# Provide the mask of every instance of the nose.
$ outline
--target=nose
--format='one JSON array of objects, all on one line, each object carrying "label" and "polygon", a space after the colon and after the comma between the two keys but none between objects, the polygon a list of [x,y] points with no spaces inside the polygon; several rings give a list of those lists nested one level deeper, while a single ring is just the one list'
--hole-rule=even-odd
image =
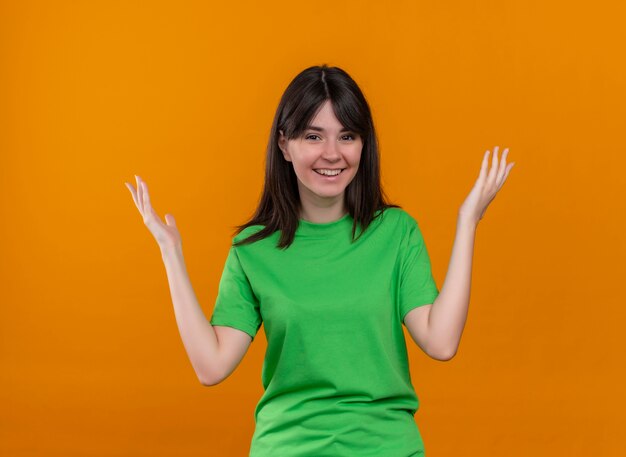
[{"label": "nose", "polygon": [[340,155],[339,147],[336,141],[329,141],[326,145],[323,150],[322,157],[331,162],[335,162],[341,158],[341,153]]}]

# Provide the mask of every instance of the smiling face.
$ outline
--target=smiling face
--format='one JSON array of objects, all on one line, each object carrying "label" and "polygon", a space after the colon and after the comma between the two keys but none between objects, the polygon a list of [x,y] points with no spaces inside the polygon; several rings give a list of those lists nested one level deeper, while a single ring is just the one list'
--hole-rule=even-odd
[{"label": "smiling face", "polygon": [[330,100],[326,100],[301,137],[288,141],[280,130],[279,146],[285,159],[292,163],[298,181],[298,185],[302,207],[305,214],[314,214],[327,209],[344,213],[344,197],[346,188],[356,175],[359,166],[363,144],[361,137],[357,133],[346,130],[335,116]]}]

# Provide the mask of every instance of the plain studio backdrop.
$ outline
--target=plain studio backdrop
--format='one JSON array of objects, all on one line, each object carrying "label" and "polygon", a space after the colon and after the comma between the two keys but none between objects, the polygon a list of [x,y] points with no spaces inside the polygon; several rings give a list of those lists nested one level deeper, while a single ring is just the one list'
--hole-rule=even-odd
[{"label": "plain studio backdrop", "polygon": [[178,333],[162,259],[125,186],[137,174],[147,181],[156,212],[174,214],[182,235],[185,257],[194,289],[207,317],[211,314],[234,226],[243,223],[255,208],[262,187],[266,144],[278,99],[291,79],[305,67],[325,63],[343,68],[360,84],[371,106],[380,142],[383,185],[388,195],[418,220],[428,247],[437,284],[443,285],[454,239],[457,211],[477,178],[484,152],[498,145],[516,165],[477,229],[469,316],[456,358],[444,363],[429,358],[413,343],[406,329],[411,375],[421,405],[415,417],[429,456],[622,456],[626,451],[623,439],[624,384],[624,227],[625,217],[624,162],[626,6],[621,1],[379,2],[321,0],[317,2],[4,1],[0,5],[0,425],[0,454],[10,456],[246,456],[254,428],[253,409],[262,392],[261,371],[266,342],[262,329],[238,369],[221,385],[203,388],[194,373]]}]

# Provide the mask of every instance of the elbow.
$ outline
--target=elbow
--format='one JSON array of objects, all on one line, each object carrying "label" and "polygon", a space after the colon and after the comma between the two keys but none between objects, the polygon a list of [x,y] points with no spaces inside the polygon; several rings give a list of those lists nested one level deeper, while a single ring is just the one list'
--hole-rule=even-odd
[{"label": "elbow", "polygon": [[444,350],[434,351],[430,351],[428,355],[432,358],[439,361],[447,361],[451,360],[455,356],[457,352],[457,347],[452,350],[448,349]]},{"label": "elbow", "polygon": [[427,355],[436,360],[441,361],[448,361],[455,357],[458,349],[459,344],[459,340],[452,340],[440,338],[429,338],[427,342]]},{"label": "elbow", "polygon": [[198,375],[198,378],[202,386],[208,387],[210,386],[214,386],[220,384],[222,380],[220,377],[216,376],[204,376]]},{"label": "elbow", "polygon": [[203,378],[199,378],[200,384],[205,387],[207,387],[216,385],[216,383],[205,380]]},{"label": "elbow", "polygon": [[202,378],[198,379],[200,380],[201,385],[205,387],[214,386],[220,383],[219,381],[207,380]]}]

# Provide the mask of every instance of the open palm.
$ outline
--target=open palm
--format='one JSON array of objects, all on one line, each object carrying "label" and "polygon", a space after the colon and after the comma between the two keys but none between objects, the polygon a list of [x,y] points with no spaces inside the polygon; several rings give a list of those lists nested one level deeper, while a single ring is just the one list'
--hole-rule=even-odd
[{"label": "open palm", "polygon": [[507,165],[506,161],[508,153],[508,148],[505,148],[500,161],[498,159],[498,146],[495,146],[493,157],[492,166],[488,173],[489,155],[491,151],[487,150],[483,157],[482,165],[480,171],[479,176],[467,198],[462,205],[458,213],[468,218],[476,224],[482,219],[487,208],[496,196],[498,192],[504,184],[509,174],[515,163],[514,162]]},{"label": "open palm", "polygon": [[170,214],[165,214],[165,219],[166,223],[163,223],[152,207],[150,201],[147,184],[138,176],[135,175],[137,182],[137,190],[128,182],[124,183],[131,192],[135,204],[142,216],[144,222],[158,243],[160,248],[169,248],[182,245],[182,241],[174,217]]}]

